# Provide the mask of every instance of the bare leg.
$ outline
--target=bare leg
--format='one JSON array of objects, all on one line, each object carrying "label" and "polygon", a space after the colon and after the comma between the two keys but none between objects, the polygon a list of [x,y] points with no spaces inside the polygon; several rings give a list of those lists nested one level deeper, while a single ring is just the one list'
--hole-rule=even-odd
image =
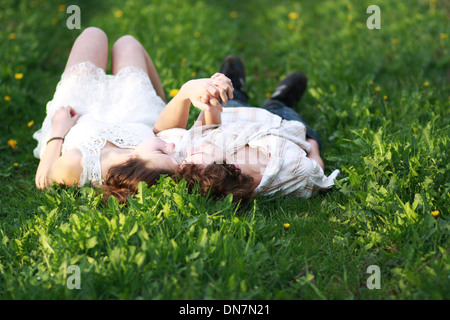
[{"label": "bare leg", "polygon": [[126,35],[118,39],[115,43],[112,50],[112,74],[117,74],[123,67],[130,66],[137,66],[144,70],[148,75],[157,94],[161,97],[164,102],[166,102],[165,94],[156,69],[151,59],[145,49],[140,42],[130,35]]},{"label": "bare leg", "polygon": [[144,51],[146,62],[148,73],[154,87],[157,93],[162,99],[165,103],[166,101],[167,103],[164,91],[156,69],[148,53],[144,50]]},{"label": "bare leg", "polygon": [[85,61],[89,61],[93,63],[98,67],[106,71],[108,60],[108,40],[106,34],[101,30],[97,28],[93,27],[89,27],[84,30],[78,37],[75,41],[71,50],[65,69],[67,69],[72,66]]}]

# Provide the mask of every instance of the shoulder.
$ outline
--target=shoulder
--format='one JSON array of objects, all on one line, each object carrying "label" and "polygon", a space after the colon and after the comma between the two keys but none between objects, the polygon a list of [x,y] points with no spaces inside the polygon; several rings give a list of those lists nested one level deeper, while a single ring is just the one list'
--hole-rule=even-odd
[{"label": "shoulder", "polygon": [[65,185],[70,187],[78,183],[82,172],[82,167],[81,163],[82,155],[80,151],[75,149],[73,149],[66,152],[59,158],[55,162],[51,168],[49,172],[49,179],[59,184]]}]

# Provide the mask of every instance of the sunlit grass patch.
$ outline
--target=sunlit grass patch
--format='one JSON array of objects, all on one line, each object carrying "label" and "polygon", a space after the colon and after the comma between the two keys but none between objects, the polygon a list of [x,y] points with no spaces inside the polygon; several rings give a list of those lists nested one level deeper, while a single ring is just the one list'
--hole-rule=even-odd
[{"label": "sunlit grass patch", "polygon": [[[449,68],[447,17],[440,1],[378,1],[382,19],[381,30],[366,29],[366,3],[342,1],[184,1],[75,1],[81,10],[82,29],[92,25],[102,28],[108,34],[110,47],[122,35],[131,34],[143,43],[154,61],[169,100],[182,84],[193,77],[207,77],[218,71],[222,59],[231,53],[241,56],[247,67],[247,88],[251,103],[258,106],[270,96],[279,81],[292,71],[303,71],[309,77],[308,89],[297,109],[323,138],[326,173],[341,169],[336,186],[328,193],[312,199],[279,198],[258,198],[246,206],[234,205],[229,198],[218,201],[189,193],[183,184],[176,185],[168,178],[150,189],[143,186],[128,206],[119,205],[113,198],[105,205],[98,191],[87,187],[66,189],[55,187],[43,193],[34,188],[34,175],[38,162],[31,153],[36,144],[32,137],[44,118],[46,102],[51,99],[62,72],[72,43],[82,30],[67,30],[65,6],[59,1],[6,1],[0,13],[0,35],[4,41],[0,49],[0,294],[3,299],[369,299],[449,299],[449,245],[449,101],[446,72]],[[67,268],[72,265],[79,266],[81,275],[81,290],[69,289]],[[369,289],[367,268],[373,264],[381,269],[381,289]],[[193,110],[189,120],[191,125],[199,111]]]}]

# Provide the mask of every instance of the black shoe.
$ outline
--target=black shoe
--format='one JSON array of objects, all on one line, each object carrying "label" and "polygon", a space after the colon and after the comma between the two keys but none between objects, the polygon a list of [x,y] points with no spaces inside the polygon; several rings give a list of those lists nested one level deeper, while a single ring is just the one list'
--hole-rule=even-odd
[{"label": "black shoe", "polygon": [[307,79],[306,75],[300,72],[293,72],[280,82],[272,95],[269,99],[277,100],[283,102],[287,106],[293,108],[297,105],[306,89],[307,85]]},{"label": "black shoe", "polygon": [[240,91],[244,93],[245,83],[245,72],[244,65],[241,59],[234,55],[228,55],[223,61],[220,68],[220,72],[227,76],[232,82],[234,89]]}]

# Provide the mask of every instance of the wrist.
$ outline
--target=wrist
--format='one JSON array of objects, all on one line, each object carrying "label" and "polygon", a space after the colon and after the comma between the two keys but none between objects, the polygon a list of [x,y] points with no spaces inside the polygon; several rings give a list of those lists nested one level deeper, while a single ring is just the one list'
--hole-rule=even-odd
[{"label": "wrist", "polygon": [[48,145],[50,142],[54,141],[54,142],[58,141],[62,144],[64,142],[64,138],[62,137],[56,136],[51,137],[49,140],[48,140],[46,144]]},{"label": "wrist", "polygon": [[312,154],[320,154],[319,149],[319,145],[317,141],[311,138],[307,138],[306,141],[310,143],[310,149],[309,153]]},{"label": "wrist", "polygon": [[179,93],[172,99],[175,100],[179,107],[180,108],[184,110],[184,112],[189,112],[192,103],[191,99],[189,95],[189,86],[186,86],[186,84],[181,87]]},{"label": "wrist", "polygon": [[68,132],[69,131],[62,128],[54,127],[51,132],[50,137],[60,137],[64,138]]},{"label": "wrist", "polygon": [[190,81],[193,81],[191,80],[182,85],[179,91],[175,97],[181,100],[190,100],[189,95],[189,89]]}]

